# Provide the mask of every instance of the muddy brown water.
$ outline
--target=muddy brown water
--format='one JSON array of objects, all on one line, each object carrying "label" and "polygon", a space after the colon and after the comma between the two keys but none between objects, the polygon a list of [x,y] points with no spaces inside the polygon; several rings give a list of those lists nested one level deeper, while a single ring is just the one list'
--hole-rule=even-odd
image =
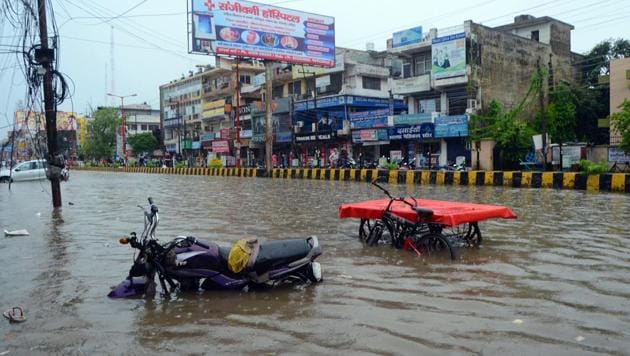
[{"label": "muddy brown water", "polygon": [[[383,246],[369,248],[356,241],[358,221],[337,219],[339,203],[383,197],[380,192],[364,183],[318,181],[74,172],[69,182],[62,185],[64,207],[55,213],[51,208],[48,182],[26,182],[13,185],[10,193],[6,184],[0,185],[0,229],[29,229],[30,237],[0,237],[0,309],[23,305],[28,320],[16,325],[0,319],[0,353],[17,354],[229,354],[527,354],[630,354],[630,234],[628,230],[630,195],[573,191],[447,186],[390,186],[397,196],[410,194],[431,198],[509,205],[519,216],[518,220],[496,220],[480,223],[485,241],[479,250],[463,250],[459,262],[425,259]],[[248,235],[270,240],[318,235],[323,246],[322,264],[325,281],[315,286],[279,288],[260,292],[219,292],[181,293],[169,299],[110,300],[106,296],[110,287],[124,279],[133,258],[133,250],[116,242],[119,237],[142,228],[142,215],[136,204],[145,204],[147,196],[154,196],[162,214],[158,234],[163,240],[183,233],[226,244]]]}]

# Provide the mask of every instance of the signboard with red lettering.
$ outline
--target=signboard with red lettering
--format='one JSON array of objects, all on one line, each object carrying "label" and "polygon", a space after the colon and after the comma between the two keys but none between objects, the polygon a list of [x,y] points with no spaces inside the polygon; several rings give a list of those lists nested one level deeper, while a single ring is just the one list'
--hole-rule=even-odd
[{"label": "signboard with red lettering", "polygon": [[229,153],[229,144],[227,140],[214,140],[216,141],[212,141],[212,152],[217,153]]},{"label": "signboard with red lettering", "polygon": [[197,22],[193,19],[203,19],[201,29],[208,23],[214,28],[213,33],[203,32],[205,37],[195,38],[195,26],[193,26],[192,52],[203,53],[209,52],[206,46],[212,37],[212,50],[219,55],[239,56],[264,59],[282,62],[331,67],[335,67],[335,26],[333,17],[314,14],[248,1],[206,0],[192,0],[193,25]]}]

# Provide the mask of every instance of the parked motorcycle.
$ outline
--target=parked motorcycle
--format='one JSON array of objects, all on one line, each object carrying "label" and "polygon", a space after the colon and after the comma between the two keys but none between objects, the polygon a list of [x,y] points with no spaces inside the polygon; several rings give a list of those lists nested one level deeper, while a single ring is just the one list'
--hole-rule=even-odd
[{"label": "parked motorcycle", "polygon": [[161,243],[154,237],[159,220],[158,208],[149,197],[149,206],[144,212],[144,230],[139,237],[134,231],[127,237],[120,239],[120,244],[128,244],[138,252],[127,278],[117,286],[107,295],[112,298],[124,298],[143,295],[153,296],[156,288],[155,277],[158,277],[163,293],[168,294],[176,290],[186,291],[202,289],[207,290],[245,290],[255,287],[265,287],[287,282],[316,283],[322,280],[321,265],[314,260],[323,253],[316,236],[310,236],[305,239],[283,240],[261,243],[250,241],[252,247],[248,262],[241,272],[235,273],[228,263],[231,248],[220,246],[215,243],[203,241],[191,236],[180,236],[166,243]]}]

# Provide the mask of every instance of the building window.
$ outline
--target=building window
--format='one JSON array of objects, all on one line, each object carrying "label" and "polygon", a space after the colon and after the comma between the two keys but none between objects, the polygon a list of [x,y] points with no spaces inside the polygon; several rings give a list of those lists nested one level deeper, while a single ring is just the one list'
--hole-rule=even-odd
[{"label": "building window", "polygon": [[272,99],[281,98],[283,93],[283,85],[277,85],[279,86],[274,86],[272,89]]},{"label": "building window", "polygon": [[412,63],[410,62],[405,61],[404,63],[403,61],[403,78],[407,78],[412,76]]},{"label": "building window", "polygon": [[538,43],[539,39],[539,31],[537,30],[533,31],[531,31],[531,40],[537,41]]},{"label": "building window", "polygon": [[240,75],[240,83],[245,84],[251,84],[251,76],[249,75]]},{"label": "building window", "polygon": [[141,129],[142,131],[146,131],[147,130],[147,126],[148,125],[145,124],[141,125]]},{"label": "building window", "polygon": [[293,82],[288,84],[288,87],[289,95],[294,95],[299,98],[301,95],[301,81],[295,81]]},{"label": "building window", "polygon": [[362,76],[362,85],[364,89],[381,90],[381,79],[379,78]]},{"label": "building window", "polygon": [[431,71],[431,55],[429,54],[427,55],[423,55],[415,58],[415,68],[414,73],[417,77],[418,76],[430,73]]}]

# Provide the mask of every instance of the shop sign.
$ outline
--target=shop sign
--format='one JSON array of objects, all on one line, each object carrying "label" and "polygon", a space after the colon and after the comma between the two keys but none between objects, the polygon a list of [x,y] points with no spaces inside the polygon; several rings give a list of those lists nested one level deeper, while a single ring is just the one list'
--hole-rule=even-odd
[{"label": "shop sign", "polygon": [[431,123],[424,123],[420,125],[415,125],[403,127],[395,127],[389,129],[389,140],[412,139],[432,139],[434,136],[434,125]]},{"label": "shop sign", "polygon": [[276,142],[292,142],[292,133],[290,132],[280,132],[276,134]]},{"label": "shop sign", "polygon": [[608,154],[608,161],[612,163],[612,162],[625,163],[630,162],[630,153],[627,153],[622,149],[618,147],[609,147]]},{"label": "shop sign", "polygon": [[467,115],[455,115],[451,116],[441,116],[435,119],[435,138],[446,137],[467,137],[469,133],[468,130],[468,119]]},{"label": "shop sign", "polygon": [[398,115],[394,116],[394,126],[411,125],[418,125],[424,123],[431,122],[433,116],[429,113],[418,113],[414,114],[406,114]]},{"label": "shop sign", "polygon": [[252,143],[261,144],[265,143],[265,135],[263,134],[254,134],[252,137],[251,141]]},{"label": "shop sign", "polygon": [[215,133],[213,132],[206,132],[200,136],[200,141],[211,141],[215,139]]},{"label": "shop sign", "polygon": [[436,80],[453,77],[462,76],[466,75],[466,42],[465,33],[459,33],[451,35],[435,38],[433,39],[431,48],[432,52],[432,77]]},{"label": "shop sign", "polygon": [[335,136],[335,132],[323,133],[318,134],[313,132],[314,133],[302,134],[296,134],[295,137],[296,142],[308,142],[312,141],[321,140],[320,141],[333,139]]},{"label": "shop sign", "polygon": [[402,47],[422,42],[422,26],[416,27],[397,32],[393,33],[392,47],[395,48]]},{"label": "shop sign", "polygon": [[230,129],[228,128],[224,128],[220,129],[220,139],[224,140],[229,139],[229,133]]},{"label": "shop sign", "polygon": [[212,118],[218,116],[223,116],[225,113],[225,100],[222,99],[204,103],[203,106],[203,118],[205,119]]},{"label": "shop sign", "polygon": [[197,150],[201,148],[201,142],[197,141],[193,141],[192,144],[192,148],[193,150]]},{"label": "shop sign", "polygon": [[364,130],[352,131],[352,141],[355,143],[369,142],[388,141],[388,129],[373,129],[371,130]]},{"label": "shop sign", "polygon": [[190,139],[186,139],[182,140],[182,149],[192,149],[192,140]]},{"label": "shop sign", "polygon": [[252,130],[250,129],[246,129],[248,130],[241,130],[240,133],[240,137],[243,138],[251,138],[252,136]]},{"label": "shop sign", "polygon": [[[368,107],[389,107],[389,100],[390,99],[347,95],[339,95],[317,99],[317,108],[323,108],[335,106],[350,105]],[[294,111],[304,111],[314,109],[314,100],[305,100],[294,103]],[[393,102],[396,107],[404,107],[404,104],[402,100],[394,100]]]},{"label": "shop sign", "polygon": [[229,153],[229,144],[227,140],[218,140],[212,142],[212,152],[217,153]]}]

